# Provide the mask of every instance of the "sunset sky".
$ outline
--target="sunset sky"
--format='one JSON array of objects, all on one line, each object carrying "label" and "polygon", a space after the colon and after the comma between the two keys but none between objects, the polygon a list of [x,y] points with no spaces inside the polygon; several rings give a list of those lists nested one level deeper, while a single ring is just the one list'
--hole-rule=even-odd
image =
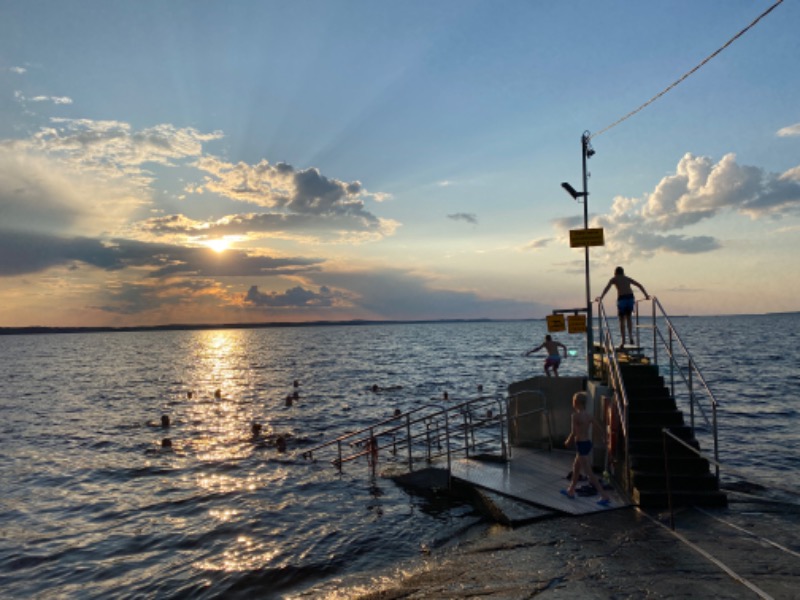
[{"label": "sunset sky", "polygon": [[611,129],[602,131],[694,68],[773,4],[774,0],[678,0],[667,2],[428,0],[171,1],[161,2],[0,0],[0,326],[81,326],[368,319],[538,318],[557,308],[580,306],[585,301],[584,251],[569,248],[568,231],[583,226],[583,208],[560,188],[563,180],[581,189],[581,134],[593,132],[589,187],[589,226],[604,227],[606,246],[591,250],[592,297],[596,297],[619,264],[675,315],[800,311],[800,34],[800,1],[787,0],[717,56],[654,103]]}]

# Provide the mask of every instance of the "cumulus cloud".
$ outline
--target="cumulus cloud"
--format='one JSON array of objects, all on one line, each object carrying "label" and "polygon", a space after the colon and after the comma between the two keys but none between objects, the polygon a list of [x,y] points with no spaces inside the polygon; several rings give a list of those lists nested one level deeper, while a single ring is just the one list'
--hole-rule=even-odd
[{"label": "cumulus cloud", "polygon": [[304,239],[312,241],[346,241],[352,243],[375,240],[393,233],[398,224],[394,220],[382,219],[372,220],[353,219],[345,215],[330,215],[323,218],[315,215],[273,212],[229,215],[216,220],[202,221],[191,219],[183,215],[170,215],[152,218],[137,224],[136,229],[146,234],[157,237],[164,236],[178,240],[202,241],[227,236],[247,237],[251,239],[267,236],[271,238]]},{"label": "cumulus cloud", "polygon": [[255,165],[227,163],[211,156],[203,156],[194,165],[206,174],[203,184],[187,186],[187,191],[195,194],[214,193],[228,199],[259,205],[270,210],[262,212],[228,215],[214,220],[196,221],[181,215],[169,215],[148,220],[138,224],[138,230],[154,235],[182,235],[194,240],[226,235],[236,235],[282,237],[307,240],[356,243],[377,240],[393,234],[399,225],[398,221],[378,217],[366,209],[365,199],[380,202],[386,200],[387,195],[367,192],[359,181],[347,182],[323,176],[316,167],[299,170],[285,163],[272,164],[264,160]]},{"label": "cumulus cloud", "polygon": [[344,294],[332,290],[326,286],[321,286],[317,292],[298,286],[289,289],[283,292],[272,292],[264,293],[259,291],[258,286],[253,285],[247,292],[244,299],[246,305],[257,307],[284,308],[310,308],[331,307],[345,300]]},{"label": "cumulus cloud", "polygon": [[307,272],[316,268],[324,261],[313,258],[269,256],[233,250],[217,253],[210,249],[124,240],[105,241],[80,237],[69,238],[60,236],[0,230],[0,276],[10,276],[37,273],[53,267],[73,267],[83,265],[94,267],[108,271],[135,269],[152,278],[160,278],[178,275],[200,277],[290,275]]},{"label": "cumulus cloud", "polygon": [[455,213],[447,215],[447,218],[456,221],[462,221],[476,225],[478,222],[477,216],[473,213]]},{"label": "cumulus cloud", "polygon": [[[800,207],[800,184],[793,169],[783,174],[770,173],[760,168],[738,164],[735,155],[727,154],[716,164],[711,158],[695,156],[687,153],[678,163],[675,173],[662,179],[652,193],[641,199],[616,197],[608,215],[592,216],[590,226],[605,228],[606,250],[621,259],[629,259],[635,256],[650,256],[656,252],[669,252],[688,254],[708,252],[721,247],[721,242],[708,235],[693,236],[679,232],[726,212],[735,212],[753,219],[778,216],[797,212]],[[580,227],[573,219],[554,223],[565,234],[571,228]]]},{"label": "cumulus cloud", "polygon": [[217,138],[219,134],[203,134],[193,129],[161,125],[137,131],[124,122],[54,119],[50,126],[41,129],[29,139],[0,141],[0,212],[4,229],[89,237],[111,234],[126,225],[137,210],[151,201],[153,175],[144,166],[149,164],[172,166],[192,160],[201,154],[203,141]]},{"label": "cumulus cloud", "polygon": [[67,235],[84,235],[91,236],[115,229],[123,225],[133,213],[147,201],[147,197],[139,190],[120,182],[112,183],[83,172],[49,155],[26,151],[13,144],[0,145],[0,225],[3,229]]},{"label": "cumulus cloud", "polygon": [[323,176],[316,167],[299,170],[285,163],[270,164],[266,159],[254,165],[243,163],[228,163],[209,156],[197,161],[197,167],[207,174],[205,183],[193,191],[212,191],[225,197],[270,208],[283,208],[295,213],[324,215],[335,214],[345,214],[370,219],[376,218],[364,209],[363,197],[369,195],[358,181],[346,182]]},{"label": "cumulus cloud", "polygon": [[778,131],[777,135],[781,137],[800,136],[800,122],[783,128]]},{"label": "cumulus cloud", "polygon": [[147,186],[153,179],[142,167],[147,163],[174,166],[182,159],[194,159],[202,154],[202,143],[222,137],[220,133],[202,133],[192,128],[180,128],[167,124],[163,124],[137,131],[127,123],[118,121],[97,121],[85,119],[51,119],[52,126],[43,128],[29,140],[20,141],[15,144],[17,149],[25,149],[56,156],[76,167],[110,178],[124,177],[130,179],[136,178]]},{"label": "cumulus cloud", "polygon": [[711,217],[725,209],[733,210],[754,218],[796,209],[800,204],[800,187],[796,182],[756,167],[739,165],[734,154],[727,154],[716,164],[709,158],[686,154],[679,163],[675,174],[664,178],[648,198],[641,213],[648,223],[662,230],[679,229]]},{"label": "cumulus cloud", "polygon": [[[104,290],[104,303],[91,305],[90,308],[118,315],[135,315],[139,323],[142,316],[152,311],[160,315],[159,321],[163,319],[165,314],[175,314],[177,320],[185,319],[186,310],[196,313],[199,305],[209,303],[213,306],[231,304],[236,300],[219,282],[208,279],[174,279],[172,280],[143,280],[134,282],[124,281]],[[177,310],[182,306],[184,310]]]},{"label": "cumulus cloud", "polygon": [[431,278],[407,270],[386,268],[367,272],[357,271],[320,271],[309,276],[318,284],[341,290],[347,290],[347,298],[364,318],[399,320],[452,318],[457,319],[492,318],[524,318],[546,315],[550,309],[540,304],[486,297],[469,290],[451,290],[439,288]]}]

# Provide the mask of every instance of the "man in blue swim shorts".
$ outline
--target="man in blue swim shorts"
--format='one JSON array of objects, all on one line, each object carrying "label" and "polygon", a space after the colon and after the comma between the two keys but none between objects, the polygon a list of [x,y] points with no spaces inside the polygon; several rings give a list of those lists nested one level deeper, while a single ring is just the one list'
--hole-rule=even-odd
[{"label": "man in blue swim shorts", "polygon": [[626,276],[622,267],[616,267],[614,277],[611,278],[602,293],[597,299],[600,303],[612,285],[616,287],[618,295],[617,301],[617,305],[621,337],[621,348],[624,344],[627,330],[631,346],[635,344],[633,337],[632,315],[635,305],[635,299],[632,287],[634,285],[642,291],[646,299],[649,299],[649,295],[641,284],[631,278]]},{"label": "man in blue swim shorts", "polygon": [[559,347],[563,349],[565,359],[567,355],[567,348],[561,343],[553,340],[551,336],[547,334],[543,343],[525,353],[525,357],[543,348],[547,349],[548,355],[544,363],[544,369],[547,376],[550,377],[550,370],[552,369],[555,376],[558,377],[558,371],[562,358],[559,352]]}]

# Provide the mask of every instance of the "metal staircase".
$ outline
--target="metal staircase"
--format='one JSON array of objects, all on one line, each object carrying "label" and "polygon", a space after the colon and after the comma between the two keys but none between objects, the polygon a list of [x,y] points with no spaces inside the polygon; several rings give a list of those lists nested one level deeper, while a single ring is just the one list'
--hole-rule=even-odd
[{"label": "metal staircase", "polygon": [[[598,313],[601,326],[601,343],[597,350],[595,365],[604,381],[614,391],[613,406],[620,424],[618,432],[619,442],[609,460],[615,475],[634,503],[647,508],[687,505],[704,506],[724,506],[728,497],[719,489],[719,471],[711,472],[709,460],[702,455],[695,424],[696,414],[706,418],[707,406],[711,408],[712,418],[707,420],[712,442],[715,460],[717,455],[716,416],[717,401],[657,299],[653,297],[653,313],[648,323],[643,323],[637,311],[637,338],[642,330],[652,329],[653,339],[652,355],[648,356],[637,343],[635,348],[616,349],[602,304]],[[689,422],[676,402],[676,374],[678,384],[686,384],[682,399],[688,404]],[[666,366],[655,363],[659,345],[665,349]],[[662,373],[669,374],[669,386]]]}]

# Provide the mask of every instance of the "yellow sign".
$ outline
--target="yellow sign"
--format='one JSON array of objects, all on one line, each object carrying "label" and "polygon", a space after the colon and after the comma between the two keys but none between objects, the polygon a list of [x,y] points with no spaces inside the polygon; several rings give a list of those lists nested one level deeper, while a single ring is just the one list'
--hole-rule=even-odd
[{"label": "yellow sign", "polygon": [[567,317],[567,321],[568,331],[570,334],[577,333],[586,333],[586,315],[572,315]]},{"label": "yellow sign", "polygon": [[548,329],[548,332],[558,332],[566,330],[564,316],[561,314],[553,314],[546,317]]},{"label": "yellow sign", "polygon": [[570,230],[570,247],[574,248],[577,247],[602,246],[604,245],[604,232],[603,228],[588,228],[582,229]]}]

